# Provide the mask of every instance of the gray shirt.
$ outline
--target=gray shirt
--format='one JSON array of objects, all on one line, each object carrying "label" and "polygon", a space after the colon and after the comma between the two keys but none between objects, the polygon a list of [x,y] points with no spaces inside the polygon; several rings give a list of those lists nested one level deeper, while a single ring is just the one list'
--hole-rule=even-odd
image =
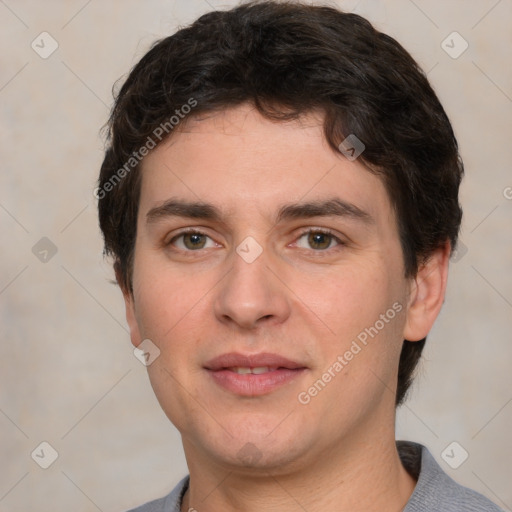
[{"label": "gray shirt", "polygon": [[[426,447],[416,443],[401,441],[397,441],[397,447],[402,463],[407,470],[417,481],[415,488],[403,512],[504,512],[481,494],[458,484],[443,471]],[[189,486],[189,476],[181,480],[169,495],[133,509],[128,512],[179,512],[183,496]]]}]

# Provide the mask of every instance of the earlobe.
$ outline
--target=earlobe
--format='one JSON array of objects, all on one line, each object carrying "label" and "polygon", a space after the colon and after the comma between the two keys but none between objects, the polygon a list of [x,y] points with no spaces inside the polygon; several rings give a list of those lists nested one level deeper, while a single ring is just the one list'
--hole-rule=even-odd
[{"label": "earlobe", "polygon": [[130,331],[131,343],[136,347],[140,344],[142,340],[136,318],[133,296],[129,291],[126,295],[123,291],[123,295],[125,303],[126,318]]},{"label": "earlobe", "polygon": [[441,309],[444,300],[447,282],[449,259],[451,247],[449,242],[445,242],[447,243],[435,250],[429,258],[419,269],[417,274],[411,283],[411,288],[407,312],[406,323],[404,329],[404,339],[411,341],[417,341],[425,338],[430,331]]},{"label": "earlobe", "polygon": [[138,324],[136,317],[133,293],[132,291],[127,289],[122,285],[123,281],[119,277],[118,273],[116,271],[116,278],[122,292],[125,305],[125,314],[128,325],[130,332],[131,343],[136,347],[140,344],[142,340],[139,329]]}]

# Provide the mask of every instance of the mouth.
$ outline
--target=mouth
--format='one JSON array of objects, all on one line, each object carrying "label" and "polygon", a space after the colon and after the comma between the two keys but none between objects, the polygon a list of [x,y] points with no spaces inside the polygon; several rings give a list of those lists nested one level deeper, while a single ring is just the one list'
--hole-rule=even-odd
[{"label": "mouth", "polygon": [[259,367],[235,367],[225,368],[228,370],[236,373],[240,375],[244,375],[249,374],[257,375],[275,371],[282,368],[263,366]]},{"label": "mouth", "polygon": [[266,353],[247,355],[235,353],[228,353],[217,357],[208,362],[204,367],[216,385],[234,394],[241,396],[260,396],[268,394],[287,384],[289,384],[309,369],[304,365],[276,354]]}]

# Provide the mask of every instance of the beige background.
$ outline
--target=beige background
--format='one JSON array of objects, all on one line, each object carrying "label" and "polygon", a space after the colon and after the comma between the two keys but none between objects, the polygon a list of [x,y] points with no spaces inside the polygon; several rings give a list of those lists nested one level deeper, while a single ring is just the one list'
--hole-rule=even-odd
[{"label": "beige background", "polygon": [[[0,145],[1,151],[0,226],[2,238],[0,285],[2,357],[0,361],[0,440],[1,446],[0,511],[122,511],[168,492],[187,471],[178,434],[162,413],[152,393],[143,365],[134,357],[127,333],[119,290],[109,282],[113,272],[104,260],[92,191],[102,156],[101,128],[112,102],[111,87],[144,53],[156,38],[167,35],[215,6],[232,5],[211,0],[149,1],[29,1],[1,0],[0,5]],[[468,250],[452,267],[446,304],[428,343],[425,358],[411,398],[397,416],[397,436],[426,443],[445,470],[455,479],[483,493],[507,510],[512,510],[511,468],[512,382],[510,367],[512,360],[512,205],[511,138],[512,131],[511,0],[361,1],[338,1],[342,8],[365,15],[381,29],[398,38],[424,67],[452,119],[468,171],[461,191],[465,212],[462,239]],[[450,468],[440,454],[454,440],[468,451],[470,457],[456,470]],[[58,457],[48,469],[41,469],[30,454],[44,440],[58,452]],[[60,47],[44,60],[30,46],[42,31],[48,31]],[[469,43],[469,48],[455,60],[440,45],[455,30]],[[50,238],[58,252],[43,263],[31,250],[42,237]]]}]

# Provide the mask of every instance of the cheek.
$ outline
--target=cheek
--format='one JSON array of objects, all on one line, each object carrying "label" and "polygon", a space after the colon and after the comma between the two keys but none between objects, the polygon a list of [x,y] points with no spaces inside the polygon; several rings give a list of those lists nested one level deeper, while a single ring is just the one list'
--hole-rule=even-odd
[{"label": "cheek", "polygon": [[304,302],[329,328],[342,343],[354,338],[367,327],[371,326],[379,319],[379,315],[386,312],[397,298],[398,293],[388,276],[386,268],[373,262],[368,263],[360,262],[356,264],[334,266],[331,271],[317,278],[308,278],[302,281],[296,281],[295,285],[299,296],[305,298]]},{"label": "cheek", "polygon": [[196,360],[201,349],[201,339],[204,339],[205,320],[208,307],[204,279],[191,277],[182,272],[171,272],[168,267],[148,257],[138,260],[134,272],[134,295],[136,307],[136,317],[142,337],[150,339],[160,350],[159,357],[147,368],[150,381],[156,396],[162,408],[173,424],[182,429],[187,428],[186,423],[192,421],[195,413],[200,416],[201,410],[185,414],[189,409],[194,409],[196,402],[190,403],[190,396],[195,394],[197,377]]},{"label": "cheek", "polygon": [[137,321],[141,330],[141,334],[148,338],[158,340],[162,343],[173,338],[173,334],[183,322],[188,322],[189,317],[201,303],[208,289],[208,281],[199,275],[192,275],[184,269],[173,269],[162,255],[148,253],[142,254],[142,250],[135,258],[134,273],[133,279]]},{"label": "cheek", "polygon": [[[405,298],[403,280],[399,279],[400,274],[398,264],[394,267],[383,258],[377,256],[373,259],[353,265],[334,268],[331,274],[318,280],[314,288],[303,283],[299,293],[308,298],[307,306],[326,324],[333,335],[318,340],[316,345],[322,364],[316,369],[315,379],[330,369],[336,376],[329,392],[322,395],[327,400],[335,399],[346,401],[345,405],[359,401],[363,402],[379,396],[383,387],[393,387],[403,338],[402,334],[405,321]],[[331,368],[342,357],[343,370],[337,372]]]},{"label": "cheek", "polygon": [[145,279],[138,283],[134,283],[134,296],[136,307],[136,317],[142,337],[149,338],[160,346],[165,333],[171,330],[172,326],[175,322],[173,316],[179,314],[178,308],[171,306],[182,303],[179,298],[177,293],[167,289],[162,286],[162,282],[153,278]]}]

